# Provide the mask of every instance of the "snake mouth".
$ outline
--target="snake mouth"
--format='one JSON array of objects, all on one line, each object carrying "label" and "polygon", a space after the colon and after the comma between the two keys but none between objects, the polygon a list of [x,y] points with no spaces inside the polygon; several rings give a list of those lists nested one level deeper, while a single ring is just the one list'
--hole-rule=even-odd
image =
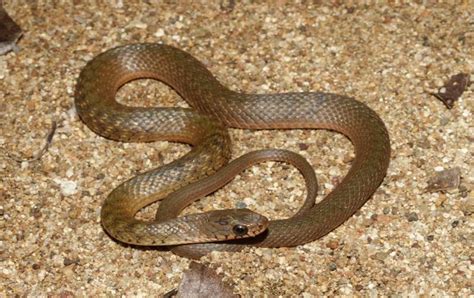
[{"label": "snake mouth", "polygon": [[255,237],[255,236],[259,235],[267,230],[268,226],[268,220],[267,220],[263,223],[258,225],[256,230],[249,231],[247,235],[251,237]]}]

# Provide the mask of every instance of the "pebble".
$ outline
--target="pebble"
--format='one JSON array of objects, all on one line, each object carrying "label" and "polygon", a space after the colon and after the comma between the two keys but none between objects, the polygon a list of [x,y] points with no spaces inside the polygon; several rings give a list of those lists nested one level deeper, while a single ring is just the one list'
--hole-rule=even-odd
[{"label": "pebble", "polygon": [[54,180],[60,187],[62,195],[66,196],[70,196],[76,194],[77,192],[77,183],[74,181],[56,178]]},{"label": "pebble", "polygon": [[406,214],[406,217],[409,222],[419,221],[417,220],[419,220],[418,215],[418,214],[414,212],[409,212],[411,213]]}]

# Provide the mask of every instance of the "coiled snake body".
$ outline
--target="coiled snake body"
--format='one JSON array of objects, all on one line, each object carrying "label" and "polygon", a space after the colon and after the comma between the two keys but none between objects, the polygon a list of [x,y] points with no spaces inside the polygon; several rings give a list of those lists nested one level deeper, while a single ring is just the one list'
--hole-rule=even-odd
[{"label": "coiled snake body", "polygon": [[[201,63],[189,54],[173,47],[159,44],[136,44],[111,49],[97,56],[82,70],[77,84],[75,102],[79,117],[95,132],[110,139],[122,141],[146,141],[163,140],[187,143],[193,146],[190,152],[169,164],[139,175],[123,183],[111,192],[105,201],[101,213],[102,225],[111,236],[123,242],[139,245],[178,245],[173,251],[187,257],[198,257],[212,250],[238,250],[245,245],[255,245],[265,247],[295,246],[318,239],[340,225],[362,206],[377,188],[385,176],[390,156],[389,136],[384,124],[374,111],[354,99],[340,95],[325,93],[249,94],[236,93],[221,85]],[[254,163],[270,159],[292,163],[303,173],[307,186],[307,201],[298,213],[290,219],[271,221],[247,209],[222,210],[175,218],[194,197],[206,195],[227,182],[240,171]],[[296,128],[311,129],[320,128],[334,130],[347,136],[354,145],[356,155],[349,172],[340,184],[318,204],[314,205],[316,190],[314,172],[305,160],[297,154],[282,150],[262,150],[245,155],[220,170],[230,158],[230,140],[226,127],[250,129],[287,129]],[[168,84],[184,98],[193,109],[177,108],[148,108],[123,106],[115,100],[116,91],[126,83],[137,78],[153,78]],[[136,212],[143,207],[168,196],[160,205],[156,221],[146,222],[134,218]],[[239,239],[228,242],[204,243],[230,239]],[[211,175],[218,170],[218,175]]]}]

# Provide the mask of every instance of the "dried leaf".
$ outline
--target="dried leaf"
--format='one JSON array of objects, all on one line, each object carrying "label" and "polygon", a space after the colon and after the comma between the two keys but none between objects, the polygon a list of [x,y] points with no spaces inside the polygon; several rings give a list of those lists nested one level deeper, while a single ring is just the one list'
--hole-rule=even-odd
[{"label": "dried leaf", "polygon": [[428,184],[426,190],[430,192],[443,191],[458,188],[460,183],[461,172],[459,167],[454,168],[438,172],[434,176],[429,179]]},{"label": "dried leaf", "polygon": [[188,271],[184,273],[183,279],[177,291],[176,297],[186,298],[189,297],[223,297],[225,298],[230,297],[234,298],[239,296],[233,293],[233,289],[228,285],[223,282],[221,277],[216,272],[205,266],[196,262],[192,262]]},{"label": "dried leaf", "polygon": [[453,107],[455,101],[459,99],[470,83],[470,78],[469,74],[460,73],[451,77],[449,81],[444,84],[444,86],[439,89],[437,93],[432,94],[444,103],[449,110]]},{"label": "dried leaf", "polygon": [[16,42],[22,34],[21,28],[14,22],[3,8],[0,1],[0,56],[12,50],[16,50]]}]

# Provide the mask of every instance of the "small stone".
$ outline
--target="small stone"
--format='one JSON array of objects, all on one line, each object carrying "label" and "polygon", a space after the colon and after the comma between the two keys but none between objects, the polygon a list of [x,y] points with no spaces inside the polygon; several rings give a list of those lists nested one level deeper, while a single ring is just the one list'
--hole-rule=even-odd
[{"label": "small stone", "polygon": [[147,24],[142,22],[138,20],[135,20],[133,21],[126,26],[130,28],[146,29],[148,26]]},{"label": "small stone", "polygon": [[54,179],[54,183],[55,181],[60,187],[62,195],[67,196],[69,196],[77,193],[77,183],[74,181],[62,179],[56,178],[58,179]]},{"label": "small stone", "polygon": [[334,263],[330,263],[329,266],[329,270],[331,271],[335,271],[337,269],[337,265]]},{"label": "small stone", "polygon": [[473,214],[474,212],[474,193],[473,195],[472,191],[470,195],[465,202],[461,203],[461,209],[465,216],[468,216]]},{"label": "small stone", "polygon": [[443,191],[451,189],[455,189],[459,187],[461,175],[461,170],[457,167],[450,169],[444,170],[444,168],[440,168],[436,167],[435,169],[436,173],[429,179],[428,184],[426,188],[427,191],[432,192]]},{"label": "small stone", "polygon": [[367,219],[364,219],[362,224],[366,227],[369,227],[373,225],[375,221],[371,218]]},{"label": "small stone", "polygon": [[373,254],[373,258],[377,260],[382,261],[386,259],[388,255],[388,253],[386,252],[377,252],[374,256]]},{"label": "small stone", "polygon": [[437,207],[441,207],[447,199],[447,196],[446,195],[442,193],[438,198],[435,203],[436,208]]},{"label": "small stone", "polygon": [[376,218],[377,223],[382,224],[386,224],[390,223],[393,219],[391,216],[385,215],[381,215],[377,216],[377,220]]},{"label": "small stone", "polygon": [[298,146],[300,150],[307,150],[309,147],[309,145],[305,143],[298,143]]},{"label": "small stone", "polygon": [[65,258],[63,262],[64,266],[68,266],[73,264],[77,264],[79,263],[79,259],[77,258],[75,259]]},{"label": "small stone", "polygon": [[161,28],[157,30],[154,34],[154,36],[159,38],[164,36],[165,35],[165,31]]},{"label": "small stone", "polygon": [[392,207],[391,210],[392,215],[397,215],[398,213],[398,207]]},{"label": "small stone", "polygon": [[244,202],[237,202],[236,204],[236,208],[239,209],[247,208],[247,204]]},{"label": "small stone", "polygon": [[245,199],[244,197],[243,203],[247,205],[248,206],[255,205],[256,203],[255,199],[247,197]]},{"label": "small stone", "polygon": [[329,249],[334,250],[338,248],[339,246],[339,242],[336,240],[331,240],[326,243],[326,247],[331,248]]},{"label": "small stone", "polygon": [[411,222],[418,221],[419,219],[417,213],[413,212],[409,212],[411,213],[406,214],[406,217],[409,222]]},{"label": "small stone", "polygon": [[41,210],[41,206],[33,206],[30,212],[30,215],[34,217],[33,218],[37,219],[41,218],[42,215]]},{"label": "small stone", "polygon": [[343,159],[343,163],[347,164],[353,161],[355,156],[352,154],[348,154],[344,155]]}]

